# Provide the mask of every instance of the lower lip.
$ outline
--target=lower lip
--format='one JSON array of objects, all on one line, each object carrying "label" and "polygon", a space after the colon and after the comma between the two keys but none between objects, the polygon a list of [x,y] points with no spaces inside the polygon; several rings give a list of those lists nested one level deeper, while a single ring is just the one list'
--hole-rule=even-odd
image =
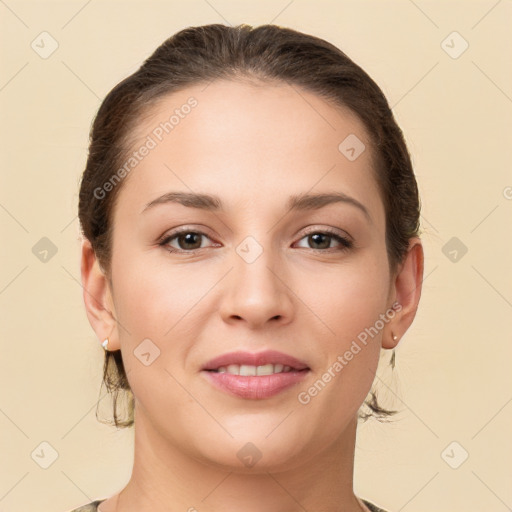
[{"label": "lower lip", "polygon": [[309,374],[309,369],[307,370],[298,370],[262,376],[242,376],[211,371],[201,371],[211,384],[221,390],[236,396],[247,399],[263,399],[271,397],[300,382]]}]

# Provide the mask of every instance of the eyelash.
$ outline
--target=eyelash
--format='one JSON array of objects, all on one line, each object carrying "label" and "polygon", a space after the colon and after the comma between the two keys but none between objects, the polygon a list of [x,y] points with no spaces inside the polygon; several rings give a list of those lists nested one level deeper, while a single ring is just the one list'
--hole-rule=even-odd
[{"label": "eyelash", "polygon": [[[346,238],[341,236],[336,232],[327,228],[322,230],[312,230],[304,234],[304,235],[300,240],[314,234],[318,234],[327,235],[340,243],[342,247],[323,249],[310,249],[311,251],[323,253],[327,252],[331,252],[332,249],[336,252],[343,252],[353,248],[354,245],[352,241]],[[207,234],[202,232],[185,228],[186,229],[181,229],[170,234],[158,242],[159,246],[164,246],[167,251],[171,253],[179,253],[183,254],[188,253],[193,253],[205,248],[186,250],[171,248],[167,245],[171,241],[181,235],[192,233],[210,238]]]}]

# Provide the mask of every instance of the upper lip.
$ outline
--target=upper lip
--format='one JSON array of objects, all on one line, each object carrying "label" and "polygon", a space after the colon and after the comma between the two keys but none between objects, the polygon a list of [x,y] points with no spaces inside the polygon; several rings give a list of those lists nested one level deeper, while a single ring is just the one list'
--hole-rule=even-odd
[{"label": "upper lip", "polygon": [[210,360],[203,366],[202,370],[215,370],[221,367],[233,364],[241,365],[260,366],[268,364],[283,364],[297,370],[309,369],[308,365],[304,362],[290,355],[274,350],[267,350],[260,352],[254,353],[243,351],[236,351],[223,354]]}]

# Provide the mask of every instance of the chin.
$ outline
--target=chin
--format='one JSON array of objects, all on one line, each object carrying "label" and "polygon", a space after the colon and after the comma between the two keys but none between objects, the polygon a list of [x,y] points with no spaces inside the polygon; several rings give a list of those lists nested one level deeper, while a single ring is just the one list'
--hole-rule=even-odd
[{"label": "chin", "polygon": [[268,435],[271,430],[262,431],[255,428],[251,430],[246,429],[243,433],[232,432],[233,439],[226,433],[221,443],[217,434],[215,442],[204,446],[197,446],[199,458],[209,465],[228,471],[251,474],[286,471],[304,463],[308,453],[312,456],[313,447],[304,445],[306,441],[304,437],[292,435],[289,430],[283,429],[278,435],[277,430]]}]

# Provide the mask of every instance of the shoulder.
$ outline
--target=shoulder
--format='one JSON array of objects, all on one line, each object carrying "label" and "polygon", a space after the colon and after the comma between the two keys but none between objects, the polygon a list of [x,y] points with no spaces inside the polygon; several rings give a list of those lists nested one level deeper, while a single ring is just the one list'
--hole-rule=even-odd
[{"label": "shoulder", "polygon": [[87,504],[86,504],[70,511],[68,512],[96,512],[99,504],[106,500],[97,500]]},{"label": "shoulder", "polygon": [[362,498],[361,499],[371,512],[388,512],[383,509],[380,508],[376,505]]}]

